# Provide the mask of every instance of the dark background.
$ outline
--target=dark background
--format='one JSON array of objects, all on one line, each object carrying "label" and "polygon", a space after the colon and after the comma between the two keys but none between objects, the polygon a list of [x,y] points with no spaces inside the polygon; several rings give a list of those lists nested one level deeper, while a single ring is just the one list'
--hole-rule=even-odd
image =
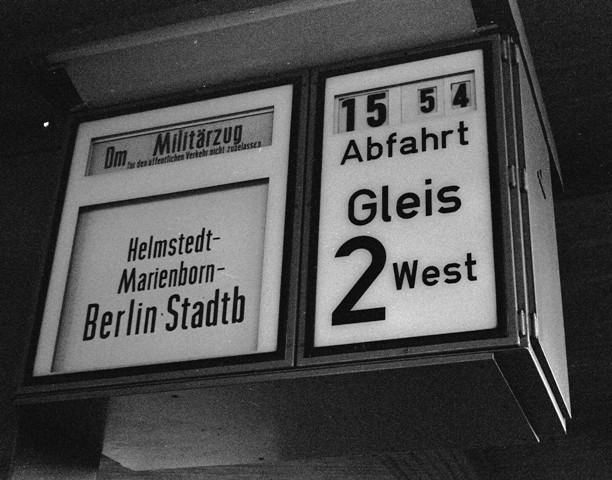
[{"label": "dark background", "polygon": [[[573,418],[566,437],[534,446],[417,452],[372,458],[331,459],[253,467],[216,467],[138,476],[103,458],[100,478],[204,478],[278,478],[362,478],[603,479],[612,476],[612,227],[611,88],[611,43],[612,4],[606,0],[518,1],[561,163],[564,189],[556,192],[555,204]],[[104,24],[106,36],[126,22],[141,22],[132,26],[136,31],[160,24],[156,11],[172,9],[164,18],[170,23],[182,20],[181,5],[193,7],[197,2],[201,12],[218,13],[274,1],[223,1],[118,0],[70,1],[1,0],[0,7],[0,189],[3,201],[0,207],[0,244],[11,231],[18,231],[21,239],[17,246],[14,241],[0,251],[0,333],[4,336],[6,348],[0,353],[0,404],[10,404],[11,371],[4,369],[22,348],[21,332],[12,312],[23,311],[23,319],[33,314],[32,297],[38,288],[23,271],[31,261],[39,265],[47,244],[53,207],[39,208],[57,192],[57,164],[60,154],[58,113],[64,106],[59,99],[47,99],[32,73],[41,54],[80,38],[95,39]],[[0,467],[11,457],[10,438],[13,422],[9,406],[0,417],[0,446]]]}]

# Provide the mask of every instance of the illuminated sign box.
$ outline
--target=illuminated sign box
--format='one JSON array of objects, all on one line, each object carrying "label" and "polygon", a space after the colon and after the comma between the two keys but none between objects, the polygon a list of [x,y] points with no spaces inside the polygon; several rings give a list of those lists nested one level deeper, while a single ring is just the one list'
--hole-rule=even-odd
[{"label": "illuminated sign box", "polygon": [[[141,390],[225,386],[246,382],[285,386],[298,396],[311,385],[356,385],[394,370],[411,381],[445,372],[450,392],[466,377],[489,371],[473,398],[488,398],[492,381],[503,389],[505,409],[544,413],[552,425],[564,416],[556,401],[568,395],[557,279],[542,264],[534,276],[532,258],[536,249],[550,254],[553,199],[527,196],[527,179],[538,178],[545,198],[547,155],[526,162],[528,147],[545,150],[543,139],[523,137],[520,114],[523,107],[533,120],[538,118],[530,104],[518,105],[526,87],[508,55],[509,41],[496,36],[428,50],[315,69],[286,85],[227,91],[204,100],[82,122],[77,130],[35,353],[21,393],[25,399],[81,388],[79,395],[115,395],[101,389]],[[528,308],[536,299],[554,305],[540,316],[551,319],[537,329],[535,308]],[[393,388],[378,400],[396,402]],[[544,353],[554,353],[552,369]]]},{"label": "illuminated sign box", "polygon": [[318,75],[317,162],[312,174],[313,191],[319,192],[318,207],[311,218],[312,240],[309,260],[309,308],[304,334],[304,363],[321,356],[383,350],[382,356],[407,354],[441,350],[436,345],[446,344],[450,350],[484,345],[473,341],[502,338],[508,335],[505,266],[503,239],[509,225],[502,225],[500,203],[504,201],[498,172],[495,121],[494,70],[490,44],[480,42],[480,48],[469,45],[402,61],[394,60],[376,68],[356,65],[321,70]]},{"label": "illuminated sign box", "polygon": [[298,82],[161,108],[83,122],[78,126],[32,374],[34,380],[66,374],[89,374],[78,378],[104,378],[109,371],[134,373],[155,372],[154,366],[165,365],[165,370],[210,367],[231,369],[263,363],[290,364],[292,319],[287,306],[290,285],[281,283],[290,265],[294,218],[287,206],[293,204],[295,149],[291,140],[292,119],[299,104]]}]

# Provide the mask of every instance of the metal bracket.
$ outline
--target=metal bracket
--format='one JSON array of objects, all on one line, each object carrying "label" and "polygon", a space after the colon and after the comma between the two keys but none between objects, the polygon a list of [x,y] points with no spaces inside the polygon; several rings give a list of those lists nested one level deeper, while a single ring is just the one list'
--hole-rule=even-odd
[{"label": "metal bracket", "polygon": [[516,42],[511,38],[510,37],[510,42],[512,47],[512,51],[511,52],[512,58],[511,58],[513,65],[519,65],[519,59],[521,55],[520,52],[520,47],[518,43]]},{"label": "metal bracket", "polygon": [[518,184],[518,180],[517,176],[516,167],[513,163],[508,167],[509,171],[509,184],[510,188],[516,188]]},{"label": "metal bracket", "polygon": [[527,330],[527,322],[526,315],[525,311],[521,309],[518,313],[519,319],[519,332],[521,337],[523,337],[527,336],[528,331]]},{"label": "metal bracket", "polygon": [[532,334],[535,339],[539,339],[539,329],[537,312],[533,312],[530,316],[531,324],[531,328]]},{"label": "metal bracket", "polygon": [[508,36],[502,38],[502,50],[501,55],[502,61],[510,63],[514,65],[518,65],[520,56],[520,48],[517,42],[515,42],[513,38]]},{"label": "metal bracket", "polygon": [[519,178],[521,191],[528,192],[527,173],[527,172],[526,168],[522,168],[520,171],[520,176]]},{"label": "metal bracket", "polygon": [[503,37],[501,43],[502,50],[501,53],[501,57],[502,61],[507,62],[508,62],[509,58],[509,40],[507,37]]}]

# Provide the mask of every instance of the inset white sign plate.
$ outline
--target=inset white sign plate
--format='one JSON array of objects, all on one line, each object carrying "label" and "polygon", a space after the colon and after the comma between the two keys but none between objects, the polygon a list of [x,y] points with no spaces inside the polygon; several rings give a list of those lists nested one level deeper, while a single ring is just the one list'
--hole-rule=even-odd
[{"label": "inset white sign plate", "polygon": [[289,85],[84,123],[78,129],[33,373],[41,376],[276,352],[279,340],[279,315],[293,88]]},{"label": "inset white sign plate", "polygon": [[259,314],[263,257],[265,215],[268,192],[267,181],[219,190],[193,192],[179,198],[167,197],[125,205],[105,206],[80,212],[57,348],[52,370],[64,372],[95,369],[101,364],[113,367],[155,363],[162,351],[167,361],[196,360],[203,356],[214,357],[253,353],[259,350]]},{"label": "inset white sign plate", "polygon": [[314,347],[320,347],[493,329],[497,326],[497,314],[483,57],[481,50],[476,50],[367,71],[326,78],[321,182]]}]

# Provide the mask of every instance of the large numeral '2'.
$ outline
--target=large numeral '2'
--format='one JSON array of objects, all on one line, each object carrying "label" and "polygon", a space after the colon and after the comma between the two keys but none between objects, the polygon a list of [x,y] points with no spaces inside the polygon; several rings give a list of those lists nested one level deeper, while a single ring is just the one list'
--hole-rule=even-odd
[{"label": "large numeral '2'", "polygon": [[385,320],[386,312],[385,307],[372,308],[357,310],[352,310],[355,305],[375,280],[384,268],[386,261],[386,251],[382,243],[373,237],[365,236],[359,236],[350,239],[341,246],[334,257],[345,257],[350,255],[355,251],[359,249],[364,249],[371,253],[372,259],[371,263],[359,279],[338,305],[332,314],[332,325],[343,325],[364,322]]}]

